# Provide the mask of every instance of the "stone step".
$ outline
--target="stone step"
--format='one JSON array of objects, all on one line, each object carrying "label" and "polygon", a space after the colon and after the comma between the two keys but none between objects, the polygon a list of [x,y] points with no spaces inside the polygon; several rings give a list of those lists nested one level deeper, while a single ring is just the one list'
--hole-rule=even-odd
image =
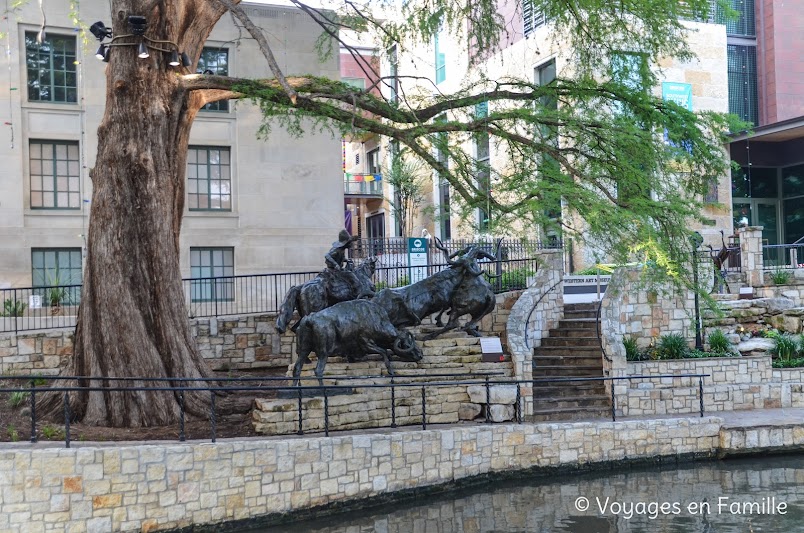
[{"label": "stone step", "polygon": [[542,347],[534,348],[534,358],[539,357],[560,357],[564,356],[571,357],[575,356],[586,357],[602,357],[602,351],[599,346],[552,346],[550,347]]},{"label": "stone step", "polygon": [[550,409],[559,409],[572,408],[579,409],[591,407],[608,407],[610,399],[605,395],[585,395],[585,396],[574,398],[568,396],[548,397],[534,397],[534,411],[540,411]]},{"label": "stone step", "polygon": [[563,397],[578,398],[588,396],[606,396],[605,388],[602,382],[570,382],[572,383],[561,384],[535,383],[533,389],[534,399],[553,397]]},{"label": "stone step", "polygon": [[587,347],[600,347],[600,340],[594,336],[589,336],[587,337],[546,337],[541,340],[541,347],[534,348],[537,349],[548,347],[564,347],[568,346]]},{"label": "stone step", "polygon": [[594,419],[605,418],[610,420],[611,414],[610,407],[604,407],[565,408],[552,408],[536,410],[530,420],[537,421],[574,420]]},{"label": "stone step", "polygon": [[564,304],[564,312],[571,311],[569,312],[588,311],[597,311],[599,303],[595,302],[588,303],[584,303]]},{"label": "stone step", "polygon": [[564,312],[564,319],[592,319],[597,320],[597,310],[591,310],[573,311],[565,309]]},{"label": "stone step", "polygon": [[575,328],[565,327],[564,328],[550,329],[548,336],[551,337],[571,338],[584,337],[591,337],[596,331],[595,327],[590,328],[584,327]]},{"label": "stone step", "polygon": [[542,377],[602,377],[602,363],[598,365],[580,365],[576,366],[562,365],[549,365],[535,366],[533,369],[533,378],[538,379]]},{"label": "stone step", "polygon": [[598,352],[597,354],[587,355],[538,355],[533,357],[533,365],[534,371],[543,366],[568,366],[572,367],[581,366],[596,366],[602,360],[602,354]]},{"label": "stone step", "polygon": [[564,328],[575,329],[580,328],[584,329],[597,330],[598,321],[594,318],[566,318],[559,320],[559,329],[566,329]]}]

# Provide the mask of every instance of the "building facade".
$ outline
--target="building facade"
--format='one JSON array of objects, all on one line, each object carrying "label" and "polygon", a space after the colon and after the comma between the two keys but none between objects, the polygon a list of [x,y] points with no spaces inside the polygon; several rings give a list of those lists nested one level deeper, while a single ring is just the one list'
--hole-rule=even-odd
[{"label": "building facade", "polygon": [[[9,75],[0,77],[0,113],[5,124],[0,132],[0,257],[0,286],[23,286],[80,283],[92,192],[88,173],[95,160],[97,144],[96,131],[104,112],[106,64],[94,58],[97,44],[88,32],[86,40],[71,21],[70,4],[48,2],[47,27],[39,43],[41,13],[36,5],[27,2],[3,23]],[[193,127],[188,155],[185,212],[181,241],[181,264],[184,277],[196,277],[319,269],[322,258],[343,223],[341,173],[341,139],[309,130],[301,140],[275,126],[265,140],[256,136],[263,117],[249,102],[225,101],[210,104],[198,114]],[[272,37],[277,60],[287,75],[312,73],[338,79],[338,56],[321,63],[314,46],[321,29],[297,9],[259,4],[245,4],[248,15]],[[229,16],[222,17],[198,59],[197,72],[255,78],[272,76],[254,41],[244,38]],[[85,24],[109,19],[108,5],[90,2],[80,4],[78,15]]]}]

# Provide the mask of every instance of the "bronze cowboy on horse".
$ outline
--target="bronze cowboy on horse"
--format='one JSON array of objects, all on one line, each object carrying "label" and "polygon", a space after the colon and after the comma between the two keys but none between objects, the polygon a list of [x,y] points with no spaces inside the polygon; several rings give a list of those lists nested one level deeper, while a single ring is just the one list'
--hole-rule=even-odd
[{"label": "bronze cowboy on horse", "polygon": [[[326,268],[315,278],[301,285],[291,287],[282,304],[276,323],[276,330],[281,333],[285,332],[292,318],[294,310],[298,310],[300,319],[306,315],[326,308],[342,301],[374,297],[375,288],[371,281],[375,268],[377,257],[366,259],[356,270],[351,260],[347,259],[347,252],[359,237],[350,235],[346,230],[340,230],[337,241],[332,243],[332,248],[325,255]],[[298,322],[289,329],[295,332]]]}]

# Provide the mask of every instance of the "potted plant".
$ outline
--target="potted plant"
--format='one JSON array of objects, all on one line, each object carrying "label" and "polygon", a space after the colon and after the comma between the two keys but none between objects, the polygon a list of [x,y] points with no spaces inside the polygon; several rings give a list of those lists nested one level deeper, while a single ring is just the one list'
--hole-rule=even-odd
[{"label": "potted plant", "polygon": [[67,286],[72,284],[72,279],[65,277],[58,267],[53,270],[45,273],[43,277],[46,281],[47,286],[43,288],[42,297],[44,303],[50,307],[50,314],[55,316],[62,314],[62,305],[66,303],[69,299],[70,293],[70,287]]}]

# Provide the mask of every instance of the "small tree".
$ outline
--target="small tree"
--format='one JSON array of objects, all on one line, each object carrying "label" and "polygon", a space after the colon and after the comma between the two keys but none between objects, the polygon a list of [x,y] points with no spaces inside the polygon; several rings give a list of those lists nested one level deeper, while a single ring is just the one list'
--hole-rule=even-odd
[{"label": "small tree", "polygon": [[424,183],[423,165],[418,161],[404,158],[401,153],[394,153],[390,164],[384,172],[386,181],[393,186],[393,198],[386,198],[389,203],[400,230],[400,235],[404,237],[411,236],[415,217],[419,211],[426,197]]}]

